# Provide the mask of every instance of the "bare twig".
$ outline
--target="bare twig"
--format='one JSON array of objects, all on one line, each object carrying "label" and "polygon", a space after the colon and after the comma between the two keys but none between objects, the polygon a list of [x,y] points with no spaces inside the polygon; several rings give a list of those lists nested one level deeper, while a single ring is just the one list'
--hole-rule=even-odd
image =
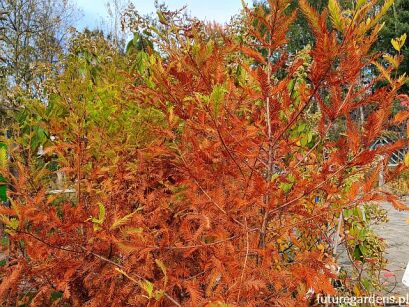
[{"label": "bare twig", "polygon": [[246,236],[246,253],[244,261],[243,267],[240,278],[239,287],[237,297],[237,304],[241,303],[240,302],[240,296],[242,283],[245,275],[245,271],[247,266],[247,262],[249,253],[249,233],[247,230],[247,222],[246,218],[244,218],[245,222]]}]

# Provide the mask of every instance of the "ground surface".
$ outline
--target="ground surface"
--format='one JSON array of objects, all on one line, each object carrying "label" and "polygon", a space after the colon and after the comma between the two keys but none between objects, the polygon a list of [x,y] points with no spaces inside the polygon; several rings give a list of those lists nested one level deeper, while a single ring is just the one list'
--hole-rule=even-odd
[{"label": "ground surface", "polygon": [[[409,211],[398,211],[389,204],[385,203],[381,206],[388,211],[389,222],[384,224],[374,226],[375,232],[386,241],[386,257],[388,261],[386,271],[381,272],[380,279],[384,286],[384,290],[382,292],[376,294],[383,296],[405,296],[409,295],[409,288],[402,284],[402,278],[409,261],[409,225],[408,221],[409,215]],[[351,272],[352,268],[351,263],[344,247],[342,244],[339,248],[338,259],[340,266],[347,271]],[[409,205],[409,198],[405,198],[403,202]]]},{"label": "ground surface", "polygon": [[[385,280],[389,282],[388,288],[395,294],[406,296],[409,292],[409,288],[402,284],[402,277],[406,267],[409,262],[409,225],[408,221],[409,216],[409,212],[404,212],[395,210],[388,204],[384,204],[383,206],[388,212],[389,222],[385,224],[378,226],[377,233],[386,240],[387,246],[387,254],[388,264],[387,269],[394,273],[396,277],[396,285],[393,276]],[[409,205],[409,198],[406,198],[405,204]]]}]

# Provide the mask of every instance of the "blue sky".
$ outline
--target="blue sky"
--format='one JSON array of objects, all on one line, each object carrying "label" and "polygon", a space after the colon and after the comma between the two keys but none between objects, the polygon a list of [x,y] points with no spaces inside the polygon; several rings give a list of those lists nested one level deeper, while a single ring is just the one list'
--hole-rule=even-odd
[{"label": "blue sky", "polygon": [[[166,0],[165,2],[170,9],[180,8],[184,5],[187,5],[187,9],[191,14],[193,16],[210,21],[215,21],[222,23],[228,22],[231,16],[239,12],[242,6],[241,4],[241,0]],[[82,10],[83,16],[79,23],[79,27],[87,26],[91,28],[99,25],[103,17],[106,16],[106,7],[105,3],[110,0],[76,0],[78,7]],[[154,4],[154,0],[132,0],[137,9],[143,14],[151,13],[155,11]]]}]

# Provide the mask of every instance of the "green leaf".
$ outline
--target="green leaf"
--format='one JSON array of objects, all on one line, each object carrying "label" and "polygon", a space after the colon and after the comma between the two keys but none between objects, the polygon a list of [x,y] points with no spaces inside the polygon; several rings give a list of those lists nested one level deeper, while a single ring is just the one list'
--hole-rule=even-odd
[{"label": "green leaf", "polygon": [[0,201],[5,202],[8,200],[7,193],[7,184],[3,183],[4,181],[4,176],[3,178],[0,174]]},{"label": "green leaf", "polygon": [[52,303],[63,297],[63,292],[59,291],[53,291],[50,296],[50,299],[51,303]]},{"label": "green leaf", "polygon": [[362,280],[361,282],[364,287],[367,291],[371,290],[372,286],[372,284],[370,280],[371,279],[365,279],[367,278],[363,279]]},{"label": "green leaf", "polygon": [[0,167],[2,168],[6,168],[7,166],[8,161],[7,154],[7,147],[3,146],[1,146],[0,149]]},{"label": "green leaf", "polygon": [[295,85],[295,81],[293,78],[288,84],[288,89],[291,93],[293,90]]},{"label": "green leaf", "polygon": [[274,182],[279,176],[279,174],[278,173],[274,173],[271,177],[271,182]]},{"label": "green leaf", "polygon": [[287,177],[287,179],[289,182],[294,183],[295,181],[295,177],[291,174],[290,173]]},{"label": "green leaf", "polygon": [[11,234],[15,232],[14,231],[18,229],[19,224],[19,220],[15,218],[10,218],[5,215],[0,215],[0,221],[4,223],[6,226],[6,232]]},{"label": "green leaf", "polygon": [[287,183],[283,182],[279,184],[279,188],[286,193],[290,191],[293,185],[292,183]]},{"label": "green leaf", "polygon": [[362,4],[363,6],[366,2],[366,0],[357,0],[356,7],[356,9],[358,9],[362,7]]},{"label": "green leaf", "polygon": [[144,281],[139,282],[141,288],[147,293],[149,298],[152,298],[153,296],[154,285],[150,282],[147,280],[142,280]]},{"label": "green leaf", "polygon": [[47,135],[46,131],[42,128],[38,126],[34,126],[33,128],[32,126],[33,131],[33,135],[31,139],[31,147],[34,151],[35,150],[41,145],[44,144],[47,140]]},{"label": "green leaf", "polygon": [[2,247],[8,247],[10,245],[9,238],[6,236],[4,237],[0,240],[0,243]]},{"label": "green leaf", "polygon": [[98,203],[99,209],[99,214],[98,223],[101,224],[104,222],[105,218],[105,214],[106,212],[105,207],[102,203]]},{"label": "green leaf", "polygon": [[94,223],[94,230],[96,231],[100,229],[99,225],[102,225],[105,219],[106,210],[104,205],[102,203],[98,203],[99,209],[99,213],[98,217],[99,218],[91,217],[85,221],[87,221],[91,220],[92,223]]},{"label": "green leaf", "polygon": [[302,123],[298,126],[297,131],[300,132],[301,132],[305,130],[306,126],[306,124],[304,123]]},{"label": "green leaf", "polygon": [[223,85],[219,84],[214,87],[212,92],[210,96],[210,101],[214,102],[213,103],[214,111],[215,116],[217,116],[219,109],[220,106],[224,98],[224,96],[226,93],[227,92]]},{"label": "green leaf", "polygon": [[312,141],[313,137],[313,134],[310,130],[307,134],[308,143]]},{"label": "green leaf", "polygon": [[363,245],[359,245],[361,246],[359,247],[363,256],[366,257],[364,256],[368,253],[368,249],[364,246],[366,245],[361,244]]},{"label": "green leaf", "polygon": [[363,228],[359,231],[358,236],[358,240],[363,241],[365,239],[366,235],[366,230],[367,229]]},{"label": "green leaf", "polygon": [[344,210],[343,214],[345,218],[347,218],[351,216],[352,216],[352,210],[348,209],[347,209],[345,210]]},{"label": "green leaf", "polygon": [[133,41],[132,40],[128,42],[125,49],[125,53],[127,54],[131,53],[130,52],[134,47]]},{"label": "green leaf", "polygon": [[352,255],[355,260],[362,260],[363,253],[362,255],[362,253],[359,245],[356,245],[355,247]]},{"label": "green leaf", "polygon": [[214,47],[214,41],[210,40],[206,45],[206,52],[204,56],[204,60],[208,59],[211,54],[212,54]]},{"label": "green leaf", "polygon": [[134,35],[133,39],[130,41],[132,42],[134,46],[138,46],[137,45],[140,39],[140,36],[138,32],[135,32]]},{"label": "green leaf", "polygon": [[10,224],[8,225],[11,229],[16,230],[18,229],[19,224],[19,220],[15,218],[11,218],[10,220]]},{"label": "green leaf", "polygon": [[149,63],[149,55],[143,51],[139,51],[136,56],[134,66],[139,73],[144,73]]}]

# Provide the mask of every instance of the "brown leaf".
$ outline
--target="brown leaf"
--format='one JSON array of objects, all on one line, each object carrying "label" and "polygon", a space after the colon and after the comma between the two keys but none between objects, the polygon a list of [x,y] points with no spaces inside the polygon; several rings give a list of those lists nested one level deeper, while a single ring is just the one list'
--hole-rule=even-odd
[{"label": "brown leaf", "polygon": [[11,274],[5,277],[1,283],[0,286],[0,299],[3,300],[6,296],[7,295],[9,290],[15,286],[18,282],[20,276],[21,276],[23,269],[23,264],[19,264],[14,267],[13,268]]}]

